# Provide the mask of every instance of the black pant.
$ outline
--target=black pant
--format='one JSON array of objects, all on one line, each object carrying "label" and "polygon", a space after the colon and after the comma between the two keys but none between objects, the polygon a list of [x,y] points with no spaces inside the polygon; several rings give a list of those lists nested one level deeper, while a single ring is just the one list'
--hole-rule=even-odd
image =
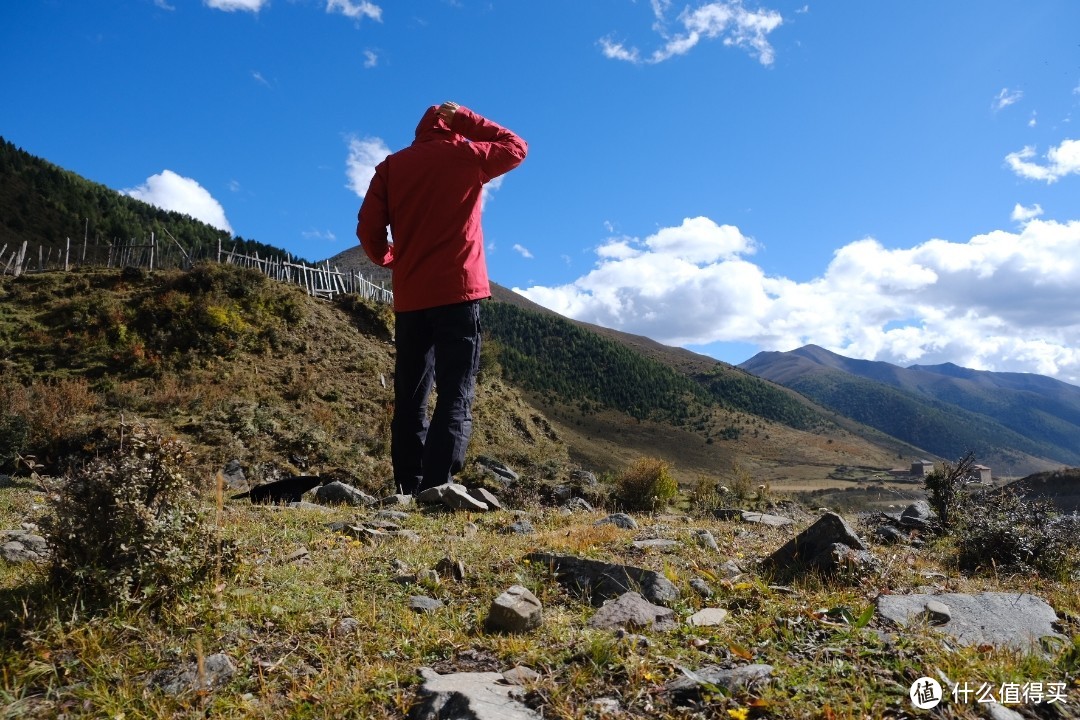
[{"label": "black pant", "polygon": [[[395,481],[402,493],[414,493],[449,482],[453,475],[462,469],[472,428],[472,407],[475,391],[475,377],[479,366],[481,335],[479,300],[421,310],[396,313],[396,340],[395,406],[392,427],[391,452]],[[437,388],[437,398],[434,412],[429,424],[427,408],[433,382]]]}]

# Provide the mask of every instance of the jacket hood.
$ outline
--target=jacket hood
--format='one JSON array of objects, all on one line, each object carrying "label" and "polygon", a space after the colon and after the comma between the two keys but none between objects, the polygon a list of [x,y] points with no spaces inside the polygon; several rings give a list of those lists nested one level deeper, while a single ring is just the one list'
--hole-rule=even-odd
[{"label": "jacket hood", "polygon": [[414,142],[420,142],[435,139],[450,137],[453,133],[442,119],[437,114],[438,106],[433,105],[426,110],[416,128]]}]

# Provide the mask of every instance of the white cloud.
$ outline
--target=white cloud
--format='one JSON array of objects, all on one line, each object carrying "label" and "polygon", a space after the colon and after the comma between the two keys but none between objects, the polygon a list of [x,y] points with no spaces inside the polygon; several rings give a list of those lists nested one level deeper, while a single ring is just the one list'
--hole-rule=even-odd
[{"label": "white cloud", "polygon": [[272,87],[271,83],[258,71],[252,71],[252,77],[256,82],[269,88]]},{"label": "white cloud", "polygon": [[265,6],[269,4],[269,0],[204,0],[204,4],[211,8],[229,12],[240,11],[258,12]]},{"label": "white cloud", "polygon": [[382,11],[380,6],[366,0],[327,0],[326,12],[331,13],[337,12],[355,20],[359,20],[366,17],[376,21],[381,22],[381,15]]},{"label": "white cloud", "polygon": [[636,48],[628,49],[620,43],[614,42],[608,37],[599,40],[603,54],[609,59],[613,59],[636,63],[640,61],[638,50]]},{"label": "white cloud", "polygon": [[1080,220],[1062,223],[1035,218],[1042,208],[1017,208],[1013,212],[1028,218],[1017,232],[997,230],[961,243],[932,239],[907,249],[888,249],[870,237],[841,246],[821,275],[803,283],[769,274],[745,258],[756,246],[735,227],[719,225],[705,217],[685,221],[678,227],[662,229],[645,239],[613,238],[599,246],[593,270],[563,286],[517,289],[521,294],[564,315],[679,345],[703,345],[724,341],[750,343],[769,350],[789,350],[811,342],[852,357],[883,360],[900,364],[953,362],[972,368],[1040,373],[1080,384],[1080,308],[1073,291],[1080,282]]},{"label": "white cloud", "polygon": [[158,8],[170,11],[174,11],[175,7],[171,5],[165,0],[154,0],[154,3]]},{"label": "white cloud", "polygon": [[329,230],[324,231],[318,230],[309,230],[301,232],[302,238],[306,240],[316,240],[328,242],[336,242],[337,239],[335,234]]},{"label": "white cloud", "polygon": [[383,140],[377,137],[369,137],[363,138],[349,137],[348,142],[348,152],[346,164],[347,187],[352,190],[361,198],[365,196],[372,177],[374,176],[376,165],[388,156],[391,151]]},{"label": "white cloud", "polygon": [[162,173],[150,176],[143,185],[133,188],[122,190],[122,193],[165,210],[183,213],[215,227],[233,234],[232,228],[226,218],[224,210],[220,203],[195,180],[181,176],[174,172],[166,169]]},{"label": "white cloud", "polygon": [[525,247],[519,244],[515,244],[511,247],[517,252],[524,258],[529,259],[533,259],[533,254]]},{"label": "white cloud", "polygon": [[363,50],[364,62],[363,66],[368,69],[376,67],[378,64],[378,56],[373,50]]},{"label": "white cloud", "polygon": [[636,47],[628,47],[607,37],[600,39],[599,43],[606,58],[635,63],[660,63],[678,55],[686,54],[703,40],[722,38],[723,44],[746,49],[764,65],[771,65],[775,59],[775,52],[767,36],[783,23],[780,12],[764,9],[751,11],[743,7],[742,0],[727,0],[705,3],[693,9],[686,7],[677,18],[682,27],[682,32],[669,34],[666,29],[665,15],[670,5],[669,0],[653,0],[651,4],[656,21],[652,27],[661,37],[663,44],[644,60]]},{"label": "white cloud", "polygon": [[1015,206],[1010,218],[1019,222],[1026,222],[1042,215],[1044,211],[1038,203],[1031,207],[1025,207],[1018,203]]},{"label": "white cloud", "polygon": [[995,98],[992,104],[992,108],[995,112],[1003,109],[1019,101],[1023,96],[1023,91],[1019,90],[1010,90],[1004,87]]},{"label": "white cloud", "polygon": [[1044,180],[1049,184],[1071,174],[1080,174],[1080,140],[1065,139],[1059,146],[1050,148],[1046,155],[1047,163],[1042,165],[1029,161],[1036,156],[1035,147],[1026,145],[1022,150],[1007,155],[1005,159],[1010,168],[1018,175],[1025,178],[1037,180]]}]

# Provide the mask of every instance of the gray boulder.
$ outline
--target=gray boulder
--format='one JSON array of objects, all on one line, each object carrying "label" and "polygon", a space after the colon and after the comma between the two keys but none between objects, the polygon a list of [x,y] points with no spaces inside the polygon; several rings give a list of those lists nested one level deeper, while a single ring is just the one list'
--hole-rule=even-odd
[{"label": "gray boulder", "polygon": [[756,691],[770,681],[773,667],[765,664],[752,664],[729,669],[716,666],[706,666],[693,671],[681,667],[683,676],[667,682],[664,690],[669,693],[675,705],[687,705],[699,702],[704,694],[716,686],[730,693],[738,691]]},{"label": "gray boulder", "polygon": [[638,525],[632,517],[624,513],[614,513],[594,523],[594,525],[599,526],[607,524],[612,524],[621,529],[630,530],[634,530],[638,529]]},{"label": "gray boulder", "polygon": [[677,625],[673,610],[653,604],[636,592],[626,592],[618,598],[603,605],[587,623],[588,627],[596,629],[625,629],[630,630],[646,628],[661,631],[673,629]]},{"label": "gray boulder", "polygon": [[519,475],[505,464],[498,460],[487,456],[478,456],[475,463],[484,471],[505,484],[516,483],[519,479]]},{"label": "gray boulder", "polygon": [[0,534],[0,554],[6,562],[15,564],[28,562],[37,563],[47,559],[49,552],[47,542],[43,537],[25,530],[11,530]]},{"label": "gray boulder", "polygon": [[328,505],[371,506],[378,503],[377,499],[348,484],[338,481],[333,481],[319,487],[315,494],[316,500],[320,503]]},{"label": "gray boulder", "polygon": [[662,605],[669,605],[681,597],[678,588],[660,573],[627,565],[620,565],[571,556],[537,552],[526,556],[530,562],[539,566],[551,568],[559,582],[572,589],[590,596],[593,604],[598,606],[605,600],[632,591],[638,592],[651,602]]},{"label": "gray boulder", "polygon": [[991,645],[995,647],[1016,649],[1026,653],[1040,649],[1040,639],[1047,636],[1062,639],[1067,639],[1055,630],[1054,624],[1058,622],[1057,613],[1043,600],[1030,594],[987,592],[972,595],[957,593],[938,594],[884,595],[878,597],[876,602],[878,614],[902,627],[917,623],[931,625],[965,645]]},{"label": "gray boulder", "polygon": [[486,624],[487,630],[495,632],[521,633],[540,627],[543,619],[541,603],[529,590],[520,585],[514,585],[494,599],[490,608]]},{"label": "gray boulder", "polygon": [[408,715],[409,720],[542,720],[542,716],[529,708],[521,701],[522,691],[520,687],[506,682],[502,673],[490,672],[440,674],[428,668],[420,668],[419,673],[424,681],[418,692],[420,702],[413,706]]},{"label": "gray boulder", "polygon": [[848,574],[859,574],[873,567],[876,562],[854,530],[837,514],[827,511],[816,522],[765,559],[763,567],[785,574],[792,574],[803,569],[815,569],[827,575]]},{"label": "gray boulder", "polygon": [[901,514],[899,522],[901,526],[909,528],[920,529],[926,529],[930,528],[935,518],[935,514],[926,500],[918,500],[907,507]]}]

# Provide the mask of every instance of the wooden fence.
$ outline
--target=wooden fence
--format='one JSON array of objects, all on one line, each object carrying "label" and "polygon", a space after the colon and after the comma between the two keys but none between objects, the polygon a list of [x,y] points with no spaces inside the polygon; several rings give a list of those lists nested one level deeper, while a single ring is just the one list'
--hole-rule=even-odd
[{"label": "wooden fence", "polygon": [[268,277],[279,281],[299,284],[312,296],[328,298],[341,293],[355,293],[366,299],[386,304],[393,304],[393,292],[357,273],[340,271],[326,262],[321,265],[310,265],[293,261],[291,256],[260,258],[257,253],[248,255],[225,249],[219,238],[216,256],[206,254],[195,256],[166,232],[170,242],[160,244],[152,232],[149,241],[114,241],[107,244],[89,243],[85,240],[73,248],[69,237],[63,249],[38,246],[35,253],[26,241],[9,250],[7,243],[0,248],[0,266],[3,274],[19,276],[25,273],[64,270],[82,266],[137,267],[148,269],[190,268],[194,262],[208,260],[257,269]]}]

